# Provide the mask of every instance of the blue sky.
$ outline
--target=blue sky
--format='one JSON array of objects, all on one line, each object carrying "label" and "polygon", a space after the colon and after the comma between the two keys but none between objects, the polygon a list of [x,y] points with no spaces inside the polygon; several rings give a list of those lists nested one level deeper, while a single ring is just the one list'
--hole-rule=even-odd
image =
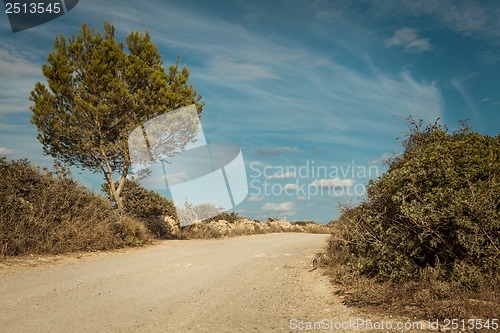
[{"label": "blue sky", "polygon": [[[52,164],[51,157],[43,156],[41,146],[36,139],[36,127],[30,124],[29,95],[37,81],[44,81],[41,68],[58,34],[75,35],[83,22],[101,31],[105,19],[114,22],[121,41],[131,31],[148,29],[161,52],[166,65],[173,63],[178,54],[191,71],[191,82],[203,96],[206,106],[202,116],[202,125],[208,142],[229,142],[241,147],[246,165],[250,194],[235,210],[251,218],[264,219],[268,216],[286,217],[290,220],[313,220],[325,222],[338,217],[338,203],[357,204],[363,197],[363,184],[385,171],[380,161],[401,151],[398,139],[407,129],[405,118],[409,116],[431,122],[439,118],[453,130],[461,119],[468,119],[475,131],[495,137],[500,132],[500,3],[493,1],[317,1],[114,1],[80,0],[79,4],[64,16],[37,27],[14,34],[4,13],[0,21],[0,154],[14,159],[26,157],[42,166]],[[101,176],[75,170],[75,176],[85,184],[99,190]]]}]

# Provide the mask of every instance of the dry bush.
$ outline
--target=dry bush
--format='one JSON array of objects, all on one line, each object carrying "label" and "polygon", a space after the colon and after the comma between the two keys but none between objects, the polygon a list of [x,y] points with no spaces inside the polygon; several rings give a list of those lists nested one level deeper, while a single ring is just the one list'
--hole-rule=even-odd
[{"label": "dry bush", "polygon": [[226,216],[235,217],[229,221],[222,219],[217,220],[211,219],[181,228],[180,235],[184,238],[201,238],[205,239],[212,238],[231,237],[233,236],[272,233],[293,232],[328,233],[331,230],[325,226],[310,222],[291,223],[284,220],[274,219],[270,218],[268,222],[265,223],[240,217],[236,219],[234,214],[226,214]]},{"label": "dry bush", "polygon": [[347,265],[344,257],[336,255],[332,256],[328,252],[322,256],[322,262],[333,282],[339,289],[339,294],[343,296],[345,305],[355,306],[390,315],[433,320],[451,318],[479,318],[488,319],[497,318],[500,311],[499,297],[500,293],[500,277],[483,281],[482,287],[478,292],[463,288],[460,283],[443,281],[442,276],[444,270],[440,267],[428,267],[420,270],[414,280],[401,282],[382,281],[359,273],[361,272]]},{"label": "dry bush", "polygon": [[151,216],[145,218],[140,219],[143,223],[147,229],[150,234],[154,237],[160,239],[174,239],[178,237],[180,233],[180,229],[179,222],[172,217],[167,215]]},{"label": "dry bush", "polygon": [[331,233],[331,229],[330,226],[316,223],[316,222],[311,221],[307,221],[305,222],[292,222],[293,225],[296,225],[302,227],[298,230],[300,230],[303,232],[317,234],[327,234]]},{"label": "dry bush", "polygon": [[126,215],[123,215],[119,224],[115,224],[115,233],[122,241],[124,246],[139,246],[144,244],[150,240],[151,236],[150,232],[142,221]]},{"label": "dry bush", "polygon": [[[125,210],[127,214],[141,220],[146,227],[148,232],[155,238],[164,239],[170,239],[175,237],[171,226],[166,219],[168,217],[177,221],[176,209],[172,201],[164,197],[158,193],[144,188],[136,181],[130,180],[126,180],[122,193],[122,197]],[[107,194],[109,201],[113,199],[109,191],[109,185],[106,183],[102,185],[103,191]]]},{"label": "dry bush", "polygon": [[81,250],[100,250],[120,247],[126,245],[138,245],[146,241],[147,235],[141,232],[135,227],[131,227],[131,220],[119,215],[105,198],[95,194],[69,177],[66,173],[53,173],[45,171],[41,172],[26,160],[9,161],[5,158],[0,158],[0,255],[19,255],[29,253],[60,253]]},{"label": "dry bush", "polygon": [[227,221],[223,220],[218,221],[212,221],[195,223],[181,228],[180,237],[188,239],[214,239],[223,237],[231,235],[231,228]]},{"label": "dry bush", "polygon": [[283,220],[271,218],[270,217],[266,223],[269,228],[271,233],[279,233],[289,231],[291,226],[289,222]]},{"label": "dry bush", "polygon": [[500,136],[494,138],[473,133],[467,126],[452,134],[437,124],[422,128],[420,123],[412,122],[413,127],[403,144],[405,151],[401,156],[388,161],[389,170],[381,178],[371,181],[368,186],[368,198],[360,205],[354,208],[343,207],[339,220],[330,224],[334,230],[327,252],[329,265],[334,268],[333,276],[337,282],[347,284],[350,276],[355,276],[353,289],[358,291],[351,292],[349,298],[361,303],[395,304],[427,316],[455,318],[462,316],[478,316],[499,314],[500,221]]}]

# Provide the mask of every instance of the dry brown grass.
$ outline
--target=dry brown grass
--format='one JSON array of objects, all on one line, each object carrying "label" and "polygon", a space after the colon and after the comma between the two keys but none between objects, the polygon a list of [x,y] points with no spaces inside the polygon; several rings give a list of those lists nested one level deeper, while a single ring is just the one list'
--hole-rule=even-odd
[{"label": "dry brown grass", "polygon": [[421,270],[419,276],[413,280],[404,282],[394,282],[382,281],[362,275],[358,271],[348,266],[343,254],[330,251],[321,255],[321,262],[330,276],[333,283],[339,288],[339,292],[343,297],[346,305],[359,307],[367,310],[394,316],[405,316],[410,318],[426,320],[445,319],[468,319],[473,318],[492,319],[497,318],[500,313],[500,277],[485,279],[478,276],[474,288],[467,287],[461,282],[443,281],[441,267],[434,268],[430,267]]},{"label": "dry brown grass", "polygon": [[178,236],[182,238],[194,238],[205,239],[227,237],[246,235],[271,233],[294,232],[325,234],[330,233],[330,229],[326,226],[310,222],[302,224],[288,222],[284,220],[272,219],[267,222],[260,222],[243,218],[238,218],[233,222],[229,222],[225,220],[213,220],[204,222],[196,223],[192,225],[181,228]]},{"label": "dry brown grass", "polygon": [[105,198],[95,194],[69,177],[48,172],[41,172],[26,160],[16,161],[8,161],[2,158],[0,162],[0,255],[7,256],[35,253],[62,253],[74,251],[91,251],[108,249],[126,246],[134,246],[144,244],[150,236],[141,222],[119,214]]}]

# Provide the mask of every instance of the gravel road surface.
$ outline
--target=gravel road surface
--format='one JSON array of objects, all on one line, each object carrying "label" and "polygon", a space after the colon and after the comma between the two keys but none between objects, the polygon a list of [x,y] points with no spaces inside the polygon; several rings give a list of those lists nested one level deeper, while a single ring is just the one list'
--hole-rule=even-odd
[{"label": "gravel road surface", "polygon": [[352,311],[341,304],[339,299],[334,296],[328,278],[312,267],[312,259],[325,245],[328,235],[286,233],[237,237],[219,240],[199,240],[165,241],[143,248],[99,253],[44,257],[0,263],[0,332],[280,332],[305,331],[296,329],[296,323],[303,321],[316,321],[324,319],[347,320],[352,316]]}]

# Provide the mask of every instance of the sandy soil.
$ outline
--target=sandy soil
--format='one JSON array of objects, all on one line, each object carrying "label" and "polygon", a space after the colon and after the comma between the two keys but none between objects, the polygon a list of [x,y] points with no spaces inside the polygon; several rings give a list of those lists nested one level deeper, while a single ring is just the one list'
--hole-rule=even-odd
[{"label": "sandy soil", "polygon": [[[344,306],[326,277],[312,266],[312,259],[325,245],[328,235],[298,234],[289,233],[239,237],[220,240],[165,241],[145,248],[112,252],[52,257],[41,257],[5,262],[0,267],[0,332],[307,332],[307,322],[326,320],[341,322],[363,318],[363,314]],[[324,330],[340,332],[345,330]]]}]

